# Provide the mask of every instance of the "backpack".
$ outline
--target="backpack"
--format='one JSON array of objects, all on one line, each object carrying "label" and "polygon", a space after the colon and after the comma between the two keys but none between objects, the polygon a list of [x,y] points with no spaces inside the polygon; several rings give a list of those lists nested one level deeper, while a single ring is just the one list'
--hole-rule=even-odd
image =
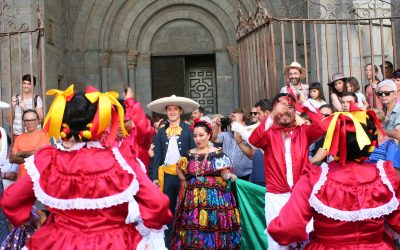
[{"label": "backpack", "polygon": [[[37,106],[37,102],[38,102],[39,95],[35,95],[34,98],[34,108],[38,107]],[[20,94],[18,94],[15,96],[17,100],[17,105],[19,105],[19,98]]]}]

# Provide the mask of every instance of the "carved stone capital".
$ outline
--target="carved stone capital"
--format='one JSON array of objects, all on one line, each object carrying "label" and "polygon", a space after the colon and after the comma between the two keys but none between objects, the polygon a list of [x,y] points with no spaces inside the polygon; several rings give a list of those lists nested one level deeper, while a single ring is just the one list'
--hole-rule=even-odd
[{"label": "carved stone capital", "polygon": [[129,50],[127,54],[127,65],[129,69],[134,69],[136,67],[138,59],[139,51],[137,50]]},{"label": "carved stone capital", "polygon": [[231,64],[237,64],[239,63],[239,59],[238,48],[235,46],[230,46],[226,48],[228,52],[229,56],[229,57]]},{"label": "carved stone capital", "polygon": [[110,62],[111,50],[101,50],[99,53],[99,63],[100,67],[109,67]]}]

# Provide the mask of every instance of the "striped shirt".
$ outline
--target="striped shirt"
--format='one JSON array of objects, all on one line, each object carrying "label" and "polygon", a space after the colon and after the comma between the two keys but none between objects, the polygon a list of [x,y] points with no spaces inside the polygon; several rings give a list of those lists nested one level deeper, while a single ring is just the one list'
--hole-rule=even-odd
[{"label": "striped shirt", "polygon": [[[20,101],[21,103],[21,95],[19,95],[17,104],[14,108],[14,112],[13,129],[13,134],[15,135],[19,135],[23,133],[24,132],[23,128],[22,117],[22,113],[23,113],[22,109],[18,104]],[[24,103],[25,103],[28,109],[33,109],[33,107],[32,98],[30,99],[24,99]],[[42,108],[43,106],[42,98],[39,96],[37,98],[37,104],[35,108]],[[38,126],[39,130],[41,128],[40,123]],[[15,98],[15,97],[16,96],[12,97]]]},{"label": "striped shirt", "polygon": [[[233,172],[239,177],[250,175],[253,167],[252,162],[243,152],[240,148],[234,137],[233,132],[223,132],[219,134],[218,133],[218,138],[222,144],[223,150],[223,151],[230,159],[233,165]],[[243,143],[247,143],[244,140]]]}]

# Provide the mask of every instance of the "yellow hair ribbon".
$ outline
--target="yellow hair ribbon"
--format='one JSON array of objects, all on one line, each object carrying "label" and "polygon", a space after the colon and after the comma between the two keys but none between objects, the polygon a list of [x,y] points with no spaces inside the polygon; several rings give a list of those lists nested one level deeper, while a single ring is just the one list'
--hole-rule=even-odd
[{"label": "yellow hair ribbon", "polygon": [[332,118],[330,123],[326,132],[325,141],[324,139],[323,149],[324,149],[329,152],[332,142],[333,136],[336,126],[337,120],[341,112],[337,112],[333,114],[333,118]]},{"label": "yellow hair ribbon", "polygon": [[120,124],[121,130],[124,136],[128,135],[124,125],[124,111],[122,106],[117,99],[118,97],[118,93],[114,91],[110,91],[105,93],[97,92],[86,93],[85,95],[89,100],[92,104],[98,101],[99,122],[99,126],[97,134],[98,135],[105,131],[108,127],[111,121],[111,117],[112,105],[114,105],[117,107]]},{"label": "yellow hair ribbon", "polygon": [[[371,142],[368,136],[358,120],[354,118],[353,114],[352,113],[348,113],[347,116],[351,118],[353,121],[355,128],[356,135],[356,139],[360,149],[361,150],[366,146],[371,144]],[[365,123],[366,125],[366,120]]]},{"label": "yellow hair ribbon", "polygon": [[[360,123],[362,123],[366,124],[367,115],[366,115],[365,111],[361,111],[359,112],[338,112],[334,113],[334,116],[331,121],[328,128],[323,146],[323,149],[327,150],[329,152],[331,145],[333,137],[334,132],[337,125],[337,120],[341,114],[342,115],[349,117],[353,122],[356,135],[356,139],[360,149],[362,150],[364,147],[371,144],[371,142],[368,136],[364,130]],[[346,142],[341,142],[344,143]]]},{"label": "yellow hair ribbon", "polygon": [[50,138],[54,136],[56,139],[59,138],[61,125],[62,123],[66,102],[68,98],[74,95],[74,85],[72,84],[64,91],[56,89],[47,90],[46,95],[56,95],[45,119],[44,126],[45,128],[48,127],[48,137]]},{"label": "yellow hair ribbon", "polygon": [[367,121],[366,123],[368,116],[368,115],[364,110],[362,111],[356,111],[350,112],[357,121],[366,125]]}]

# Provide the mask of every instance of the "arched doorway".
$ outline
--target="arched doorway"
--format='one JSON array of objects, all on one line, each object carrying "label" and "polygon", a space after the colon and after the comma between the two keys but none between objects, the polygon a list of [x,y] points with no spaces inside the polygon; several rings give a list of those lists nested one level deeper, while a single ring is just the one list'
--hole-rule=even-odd
[{"label": "arched doorway", "polygon": [[185,96],[197,101],[205,108],[207,112],[214,113],[217,109],[215,69],[215,42],[208,30],[199,23],[191,20],[174,20],[162,26],[155,34],[151,44],[151,53],[152,99],[156,99],[174,94],[181,96]]}]

